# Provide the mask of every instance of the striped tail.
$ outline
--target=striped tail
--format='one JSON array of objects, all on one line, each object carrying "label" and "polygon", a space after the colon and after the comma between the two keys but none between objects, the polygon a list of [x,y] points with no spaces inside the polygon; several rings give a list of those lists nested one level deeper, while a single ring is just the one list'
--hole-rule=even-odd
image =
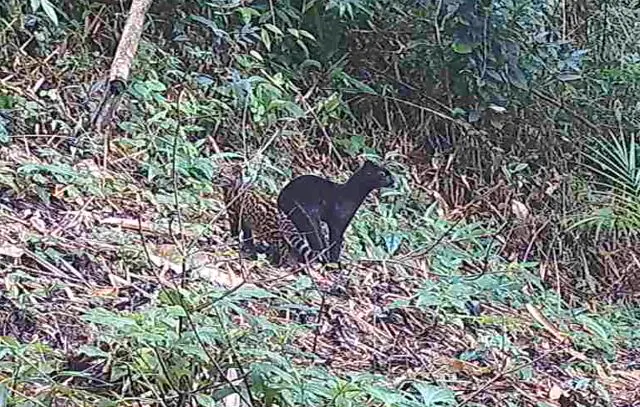
[{"label": "striped tail", "polygon": [[[280,233],[286,245],[293,249],[294,253],[300,258],[304,259],[305,263],[310,263],[315,260],[320,260],[321,262],[325,262],[325,255],[320,251],[316,251],[311,248],[304,234],[299,231],[295,225],[286,214],[279,210],[278,213],[278,225]],[[321,241],[325,241],[325,239],[321,239]]]}]

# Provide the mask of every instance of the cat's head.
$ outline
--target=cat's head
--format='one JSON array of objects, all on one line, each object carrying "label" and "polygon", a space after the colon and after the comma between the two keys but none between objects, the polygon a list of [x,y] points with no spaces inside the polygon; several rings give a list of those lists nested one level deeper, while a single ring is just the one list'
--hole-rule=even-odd
[{"label": "cat's head", "polygon": [[357,173],[360,182],[368,187],[375,189],[376,188],[392,187],[394,184],[394,179],[391,173],[385,168],[376,164],[369,160],[366,160],[360,168]]}]

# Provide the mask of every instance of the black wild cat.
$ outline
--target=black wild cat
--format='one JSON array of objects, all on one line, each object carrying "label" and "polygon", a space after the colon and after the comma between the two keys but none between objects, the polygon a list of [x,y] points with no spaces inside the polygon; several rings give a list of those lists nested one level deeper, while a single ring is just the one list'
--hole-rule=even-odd
[{"label": "black wild cat", "polygon": [[[305,236],[311,250],[315,256],[328,249],[328,256],[319,257],[322,262],[338,262],[343,243],[343,235],[352,218],[368,194],[374,189],[393,186],[394,181],[392,175],[388,170],[367,160],[344,184],[339,184],[314,175],[305,175],[294,179],[281,190],[278,199],[278,209],[288,216],[295,225],[300,233]],[[329,231],[329,244],[328,248],[321,227],[321,221],[327,224]]]}]

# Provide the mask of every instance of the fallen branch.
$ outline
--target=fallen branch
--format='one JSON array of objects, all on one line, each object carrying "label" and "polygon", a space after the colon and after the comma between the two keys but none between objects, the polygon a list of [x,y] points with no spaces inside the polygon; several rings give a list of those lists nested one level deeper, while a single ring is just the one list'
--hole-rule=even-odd
[{"label": "fallen branch", "polygon": [[153,0],[133,0],[131,4],[129,14],[118,45],[111,67],[108,83],[101,102],[93,116],[91,126],[98,131],[110,123],[114,112],[118,105],[121,96],[126,88],[132,63],[137,50],[144,23],[144,18]]}]

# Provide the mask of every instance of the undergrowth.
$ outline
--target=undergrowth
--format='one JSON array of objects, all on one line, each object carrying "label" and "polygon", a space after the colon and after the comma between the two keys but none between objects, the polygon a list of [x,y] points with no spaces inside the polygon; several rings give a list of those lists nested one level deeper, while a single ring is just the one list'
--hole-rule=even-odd
[{"label": "undergrowth", "polygon": [[[586,25],[577,3],[566,4],[565,18],[551,4],[465,1],[423,2],[356,1],[251,3],[153,2],[126,93],[109,129],[98,133],[88,125],[99,101],[126,11],[113,2],[10,1],[0,6],[0,274],[3,288],[0,298],[0,405],[321,406],[630,406],[638,400],[639,315],[637,297],[639,179],[634,97],[637,45],[622,33],[632,33],[637,12],[623,1],[591,10],[593,24]],[[369,197],[347,230],[343,270],[269,267],[263,255],[255,262],[242,258],[228,232],[218,176],[230,161],[243,163],[245,179],[274,198],[286,181],[309,172],[343,182],[364,156],[380,160],[394,173],[396,184]]]}]

